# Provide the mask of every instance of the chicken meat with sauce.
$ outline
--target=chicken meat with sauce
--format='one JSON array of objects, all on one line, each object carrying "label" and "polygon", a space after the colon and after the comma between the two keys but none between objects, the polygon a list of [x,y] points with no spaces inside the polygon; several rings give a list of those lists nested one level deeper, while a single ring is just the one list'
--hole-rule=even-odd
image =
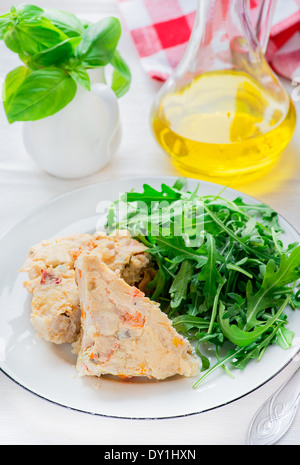
[{"label": "chicken meat with sauce", "polygon": [[129,285],[94,254],[81,254],[76,263],[76,278],[78,286],[81,311],[81,321],[82,331],[78,351],[77,368],[79,375],[100,376],[104,374],[116,375],[122,378],[133,377],[146,377],[161,380],[177,374],[189,377],[195,375],[198,371],[198,362],[192,354],[192,349],[189,342],[176,332],[166,314],[161,311],[158,303],[153,302],[135,287]]},{"label": "chicken meat with sauce", "polygon": [[145,246],[131,237],[128,231],[118,231],[114,234],[109,236],[103,233],[87,234],[75,234],[41,242],[30,249],[24,265],[20,271],[28,273],[28,279],[24,283],[25,288],[33,295],[31,306],[31,321],[39,336],[50,342],[58,344],[76,342],[80,333],[80,306],[77,286],[75,280],[75,262],[82,253],[92,253],[114,271],[118,270],[121,276],[130,284],[144,283],[148,273],[149,258],[145,251]]},{"label": "chicken meat with sauce", "polygon": [[54,269],[50,267],[46,270],[42,270],[41,274],[42,275],[27,282],[26,285],[28,291],[33,294],[31,305],[31,321],[37,333],[38,337],[57,344],[66,343],[72,343],[77,339],[80,332],[80,310],[78,290],[74,277],[75,273],[74,269],[67,269],[64,265]]}]

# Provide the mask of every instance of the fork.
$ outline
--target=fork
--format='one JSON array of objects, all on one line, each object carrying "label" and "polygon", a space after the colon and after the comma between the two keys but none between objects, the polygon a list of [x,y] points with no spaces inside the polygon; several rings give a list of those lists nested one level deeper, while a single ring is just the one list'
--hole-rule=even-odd
[{"label": "fork", "polygon": [[253,419],[248,430],[247,441],[247,445],[271,445],[276,443],[288,430],[292,424],[299,405],[300,397],[300,368],[271,396],[267,400],[258,410]]}]

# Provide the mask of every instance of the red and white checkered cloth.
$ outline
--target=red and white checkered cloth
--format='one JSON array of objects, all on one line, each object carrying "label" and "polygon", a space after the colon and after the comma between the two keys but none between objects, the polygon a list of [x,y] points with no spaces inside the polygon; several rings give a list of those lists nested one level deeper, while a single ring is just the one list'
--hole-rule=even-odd
[{"label": "red and white checkered cloth", "polygon": [[[144,68],[152,78],[163,80],[167,79],[182,57],[191,33],[195,18],[197,4],[197,0],[119,0],[121,12],[126,26],[130,32]],[[300,0],[277,0],[277,4],[274,17],[270,40],[266,56],[275,71],[281,76],[292,79],[300,76]],[[261,0],[250,0],[251,8],[254,14]]]}]

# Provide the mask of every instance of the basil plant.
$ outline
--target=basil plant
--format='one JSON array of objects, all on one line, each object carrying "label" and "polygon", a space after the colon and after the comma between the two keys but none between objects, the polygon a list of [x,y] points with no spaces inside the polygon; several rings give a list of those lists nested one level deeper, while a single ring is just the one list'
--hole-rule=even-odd
[{"label": "basil plant", "polygon": [[95,23],[85,23],[69,12],[52,9],[43,9],[33,5],[23,5],[17,8],[12,7],[10,11],[0,17],[0,38],[12,52],[17,53],[23,64],[9,72],[5,80],[3,88],[3,102],[8,121],[12,123],[18,121],[35,121],[53,115],[65,107],[75,96],[78,84],[89,91],[91,86],[88,70],[99,67],[112,66],[111,88],[119,99],[129,90],[131,79],[130,69],[118,51],[117,47],[121,33],[121,26],[119,20],[114,17],[107,17]]}]

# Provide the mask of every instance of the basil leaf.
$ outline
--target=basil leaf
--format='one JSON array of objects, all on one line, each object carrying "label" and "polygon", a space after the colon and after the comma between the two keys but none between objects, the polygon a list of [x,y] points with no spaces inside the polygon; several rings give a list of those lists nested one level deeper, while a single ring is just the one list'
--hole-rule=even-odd
[{"label": "basil leaf", "polygon": [[77,87],[73,79],[62,70],[54,67],[50,67],[41,70],[35,71],[28,75],[8,101],[4,101],[4,106],[9,123],[17,121],[35,121],[52,115],[64,108],[75,96]]},{"label": "basil leaf", "polygon": [[13,6],[9,12],[0,16],[0,40],[3,39],[4,35],[10,25],[12,27],[20,23],[21,21],[26,20],[39,16],[43,13],[42,9],[36,6],[32,5],[21,5],[17,10]]},{"label": "basil leaf", "polygon": [[19,20],[32,19],[30,18],[40,17],[43,13],[43,9],[34,5],[26,4],[25,5],[21,5],[16,11],[16,15]]},{"label": "basil leaf", "polygon": [[18,34],[15,27],[13,27],[6,30],[6,31],[3,35],[3,39],[7,47],[11,50],[16,53],[22,53],[22,44]]},{"label": "basil leaf", "polygon": [[82,18],[81,22],[84,29],[87,29],[88,25],[89,27],[91,23],[92,25],[91,21],[90,21],[83,19]]},{"label": "basil leaf", "polygon": [[89,75],[84,67],[80,66],[77,67],[77,68],[70,70],[69,71],[70,76],[80,85],[84,88],[89,91],[91,90],[91,86],[90,79]]},{"label": "basil leaf", "polygon": [[0,16],[0,40],[2,40],[8,28],[11,24],[11,19],[9,14],[5,14],[7,15]]},{"label": "basil leaf", "polygon": [[119,20],[113,17],[109,17],[87,27],[82,35],[82,40],[76,49],[76,56],[81,62],[83,66],[93,68],[91,67],[104,66],[109,63],[112,59],[121,34],[121,28]]},{"label": "basil leaf", "polygon": [[7,106],[16,89],[18,89],[27,76],[29,75],[31,71],[26,67],[22,66],[19,67],[13,70],[7,75],[3,88],[3,102],[7,102],[4,104]]},{"label": "basil leaf", "polygon": [[84,26],[80,20],[76,16],[71,13],[64,11],[48,8],[44,10],[44,17],[48,18],[54,26],[61,30],[65,34],[69,37],[74,37],[83,35],[84,30]]},{"label": "basil leaf", "polygon": [[112,59],[111,63],[114,68],[112,83],[111,87],[114,92],[118,98],[122,97],[129,89],[131,81],[131,75],[130,70],[128,66],[121,56],[119,52],[116,50]]},{"label": "basil leaf", "polygon": [[29,60],[25,58],[25,62],[29,67],[33,67],[35,70],[35,65],[43,66],[47,67],[53,65],[57,65],[68,61],[74,54],[74,45],[77,46],[80,39],[76,38],[69,38],[64,41],[29,58]]},{"label": "basil leaf", "polygon": [[58,29],[46,18],[33,18],[29,20],[24,20],[7,31],[4,36],[4,41],[7,47],[9,48],[14,52],[22,54],[34,55],[54,46],[59,43],[64,41],[69,38]]}]

